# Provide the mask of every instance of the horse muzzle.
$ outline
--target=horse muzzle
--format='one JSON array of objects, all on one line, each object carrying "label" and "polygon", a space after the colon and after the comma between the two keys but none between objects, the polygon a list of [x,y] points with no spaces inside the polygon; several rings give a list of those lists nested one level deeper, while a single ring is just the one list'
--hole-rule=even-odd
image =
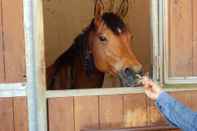
[{"label": "horse muzzle", "polygon": [[143,72],[141,69],[139,72],[135,72],[131,69],[130,68],[126,68],[126,69],[119,71],[118,75],[120,80],[121,86],[124,87],[135,87],[139,85],[139,77],[137,75],[143,76]]}]

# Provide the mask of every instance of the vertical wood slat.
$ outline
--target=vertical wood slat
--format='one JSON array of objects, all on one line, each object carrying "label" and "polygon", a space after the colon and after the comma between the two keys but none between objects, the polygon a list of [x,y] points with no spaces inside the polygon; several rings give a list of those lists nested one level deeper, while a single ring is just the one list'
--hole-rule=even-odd
[{"label": "vertical wood slat", "polygon": [[100,124],[100,128],[116,128],[116,127],[118,128],[123,127],[123,96],[121,95],[117,95],[115,96],[100,96],[99,103]]},{"label": "vertical wood slat", "polygon": [[2,18],[3,20],[2,11],[2,0],[0,0],[0,83],[4,82],[5,73],[4,70],[4,51],[3,48],[4,46],[3,43],[4,45],[3,40],[3,31]]},{"label": "vertical wood slat", "polygon": [[151,0],[129,0],[129,4],[130,4],[128,13],[127,18],[128,16],[128,21],[126,21],[126,23],[134,38],[133,40],[132,38],[132,48],[137,58],[141,63],[145,72],[151,72],[149,71],[151,68],[151,43],[151,38],[150,17],[150,6]]},{"label": "vertical wood slat", "polygon": [[0,123],[1,121],[0,126],[0,131],[14,131],[14,122],[13,117],[14,119],[13,112],[13,98],[0,98]]},{"label": "vertical wood slat", "polygon": [[15,130],[13,131],[28,131],[28,115],[27,102],[26,97],[15,97],[14,99],[13,97],[13,101],[14,105],[13,103],[14,120],[14,126]]},{"label": "vertical wood slat", "polygon": [[197,1],[195,0],[193,0],[193,75],[197,76],[197,58],[196,60],[197,56]]},{"label": "vertical wood slat", "polygon": [[23,0],[2,0],[3,28],[4,35],[3,35],[5,50],[5,64],[6,78],[6,82],[19,82],[24,81],[25,69],[25,48],[24,41],[23,22]]},{"label": "vertical wood slat", "polygon": [[48,100],[48,117],[49,131],[75,131],[74,128],[74,114],[73,110],[74,110],[73,104],[74,100],[73,97],[67,97],[65,98],[53,98]]},{"label": "vertical wood slat", "polygon": [[192,41],[192,19],[191,21],[192,15],[192,0],[169,0],[170,4],[170,24],[169,31],[170,33],[169,40],[170,45],[169,46],[170,65],[170,75],[173,76],[190,76],[193,74],[192,71],[193,56],[192,51],[193,44]]},{"label": "vertical wood slat", "polygon": [[147,106],[146,98],[144,94],[133,94],[131,95],[125,95],[124,98],[124,127],[131,127],[142,126],[146,126],[148,121]]},{"label": "vertical wood slat", "polygon": [[[144,94],[133,94],[129,95],[99,96],[93,96],[73,97],[59,98],[53,98],[49,99],[48,103],[49,103],[48,109],[49,113],[49,131],[79,131],[86,128],[122,128],[136,126],[164,125],[168,124],[166,122],[157,109],[153,101],[147,100]],[[169,94],[171,95],[181,102],[195,110],[197,109],[197,105],[195,101],[196,95],[197,97],[197,92],[193,91],[185,91],[183,92],[174,92]],[[99,125],[100,122],[100,127]]]},{"label": "vertical wood slat", "polygon": [[192,91],[190,92],[191,100],[191,107],[193,111],[197,112],[197,104],[196,99],[197,101],[197,91]]},{"label": "vertical wood slat", "polygon": [[192,107],[191,103],[193,100],[191,98],[191,91],[184,91],[180,92],[173,92],[169,94],[172,96],[177,100],[183,104],[190,108]]},{"label": "vertical wood slat", "polygon": [[75,116],[74,114],[75,124],[75,131],[79,131],[86,128],[98,128],[99,126],[99,121],[98,102],[98,96],[82,96],[80,97],[75,97],[74,100],[74,108]]},{"label": "vertical wood slat", "polygon": [[[163,116],[161,114],[156,107],[154,103],[154,101],[150,101],[149,107],[150,117],[150,125],[163,125],[168,124],[165,122],[167,122]],[[191,108],[196,105],[197,107],[197,104],[194,103],[192,106],[192,101],[194,101],[194,99],[192,100],[191,94],[193,93],[190,91],[184,91],[182,92],[175,92],[169,93],[170,95],[180,102],[187,106]]]},{"label": "vertical wood slat", "polygon": [[157,108],[155,104],[155,101],[153,101],[149,99],[148,100],[148,112],[146,113],[150,114],[148,116],[148,124],[152,126],[157,126],[161,125],[159,126],[166,125],[166,121],[164,117],[162,115]]},{"label": "vertical wood slat", "polygon": [[193,0],[192,6],[193,5],[192,7],[193,11],[193,40],[196,41],[197,41],[197,1],[195,0]]}]

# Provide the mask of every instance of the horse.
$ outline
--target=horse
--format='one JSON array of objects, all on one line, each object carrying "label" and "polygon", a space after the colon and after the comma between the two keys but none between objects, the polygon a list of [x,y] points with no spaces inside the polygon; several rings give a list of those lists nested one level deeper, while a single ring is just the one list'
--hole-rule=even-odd
[{"label": "horse", "polygon": [[75,38],[74,42],[70,48],[62,54],[48,70],[47,77],[48,81],[47,86],[49,90],[66,89],[72,89],[95,88],[101,88],[104,80],[104,75],[107,73],[113,76],[118,76],[120,80],[122,86],[127,87],[131,86],[136,83],[137,79],[136,74],[142,75],[143,71],[143,68],[141,64],[137,59],[131,48],[131,36],[132,36],[124,22],[118,14],[111,12],[106,12],[104,13],[100,4],[97,4],[95,8],[95,16],[87,27]]}]

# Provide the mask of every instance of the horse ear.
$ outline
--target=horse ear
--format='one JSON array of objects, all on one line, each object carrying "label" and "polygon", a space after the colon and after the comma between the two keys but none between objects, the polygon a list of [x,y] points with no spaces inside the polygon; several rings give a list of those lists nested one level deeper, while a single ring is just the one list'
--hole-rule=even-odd
[{"label": "horse ear", "polygon": [[118,10],[116,14],[122,18],[123,18],[127,15],[129,7],[129,1],[127,0],[122,0],[122,1]]},{"label": "horse ear", "polygon": [[94,12],[95,20],[95,24],[98,28],[101,23],[102,19],[102,17],[101,19],[104,9],[104,5],[102,1],[103,0],[96,0]]}]

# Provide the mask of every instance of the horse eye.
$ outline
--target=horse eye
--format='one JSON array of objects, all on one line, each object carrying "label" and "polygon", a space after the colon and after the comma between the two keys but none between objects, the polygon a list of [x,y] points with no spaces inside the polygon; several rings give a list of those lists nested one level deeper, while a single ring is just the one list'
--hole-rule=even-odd
[{"label": "horse eye", "polygon": [[103,42],[108,40],[107,39],[105,36],[104,36],[99,36],[99,40]]}]

